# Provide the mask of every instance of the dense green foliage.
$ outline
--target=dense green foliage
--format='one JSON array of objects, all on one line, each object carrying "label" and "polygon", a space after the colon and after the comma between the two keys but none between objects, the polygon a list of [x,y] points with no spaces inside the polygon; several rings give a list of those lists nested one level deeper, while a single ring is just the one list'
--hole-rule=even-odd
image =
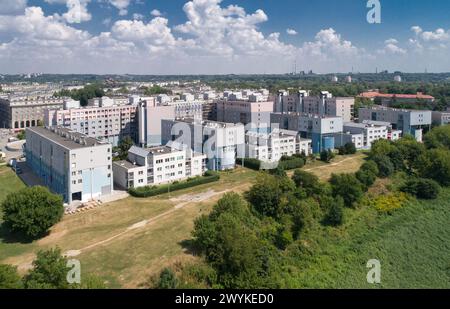
[{"label": "dense green foliage", "polygon": [[359,201],[363,197],[364,191],[364,187],[363,185],[354,174],[333,174],[330,181],[332,189],[333,195],[335,197],[342,197],[343,200],[346,207],[353,207],[355,203]]},{"label": "dense green foliage", "polygon": [[118,146],[113,148],[113,152],[119,154],[113,158],[114,161],[123,160],[125,160],[127,158],[129,149],[134,145],[134,141],[128,136],[124,137],[126,138],[121,139],[119,143],[118,142]]},{"label": "dense green foliage", "polygon": [[67,259],[62,256],[60,249],[56,248],[57,249],[51,249],[47,251],[38,251],[36,258],[33,262],[33,268],[24,278],[25,287],[33,289],[65,289],[69,288],[69,284],[67,281],[67,274],[69,270],[67,266]]},{"label": "dense green foliage", "polygon": [[155,85],[149,88],[145,88],[144,91],[144,95],[151,96],[151,95],[166,94],[172,94],[171,90],[167,89],[157,85]]},{"label": "dense green foliage", "polygon": [[188,188],[217,181],[220,179],[220,174],[213,172],[209,171],[205,173],[205,176],[192,178],[185,180],[187,181],[176,182],[169,184],[157,186],[147,186],[135,188],[131,188],[128,190],[129,194],[135,197],[142,198],[149,197],[171,192]]},{"label": "dense green foliage", "polygon": [[11,265],[4,264],[0,264],[0,289],[19,289],[23,288],[23,284],[21,278],[17,272],[17,268]]},{"label": "dense green foliage", "polygon": [[417,179],[413,179],[407,180],[401,188],[402,191],[413,195],[421,199],[436,199],[440,191],[440,187],[438,183],[431,179],[425,179],[419,178]]},{"label": "dense green foliage", "polygon": [[331,162],[332,159],[335,158],[335,155],[333,151],[329,149],[327,150],[322,150],[320,153],[320,160],[327,163]]},{"label": "dense green foliage", "polygon": [[33,239],[41,236],[47,232],[50,227],[51,227],[61,219],[64,211],[63,202],[61,196],[53,194],[45,187],[35,186],[37,187],[28,187],[13,193],[9,194],[2,204],[3,214],[3,218],[5,226],[12,231],[21,233],[25,236]]},{"label": "dense green foliage", "polygon": [[255,170],[260,170],[261,166],[261,161],[257,159],[251,158],[244,158],[246,159],[237,158],[236,160],[236,164],[239,165],[245,164],[244,165],[244,167]]},{"label": "dense green foliage", "polygon": [[346,143],[345,145],[338,148],[339,154],[340,155],[346,155],[355,154],[357,150],[354,144],[355,143]]},{"label": "dense green foliage", "polygon": [[165,268],[161,273],[159,279],[157,287],[160,289],[173,289],[177,288],[178,282],[178,281],[175,275],[171,269],[167,268]]},{"label": "dense green foliage", "polygon": [[81,89],[69,90],[62,90],[56,93],[55,92],[55,96],[66,97],[70,97],[74,100],[80,101],[80,105],[83,106],[87,106],[88,104],[88,100],[93,98],[105,96],[105,92],[103,90],[103,86],[104,85],[95,83],[96,84],[89,84],[85,86]]}]

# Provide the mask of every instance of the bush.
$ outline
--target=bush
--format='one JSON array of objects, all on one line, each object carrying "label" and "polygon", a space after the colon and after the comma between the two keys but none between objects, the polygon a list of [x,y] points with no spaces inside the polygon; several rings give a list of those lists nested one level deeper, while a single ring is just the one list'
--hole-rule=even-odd
[{"label": "bush", "polygon": [[369,160],[363,164],[360,168],[361,171],[368,171],[375,175],[378,175],[379,173],[378,167],[376,163],[372,160]]},{"label": "bush", "polygon": [[47,251],[38,251],[36,259],[33,262],[33,268],[24,279],[25,285],[26,288],[35,289],[65,289],[69,287],[69,283],[67,281],[67,273],[69,269],[67,266],[67,260],[61,254],[61,250],[57,248],[55,249],[51,249]]},{"label": "bush", "polygon": [[285,170],[290,170],[300,168],[304,166],[305,164],[305,159],[301,157],[289,157],[289,159],[286,159],[282,161],[280,161],[278,166]]},{"label": "bush", "polygon": [[0,289],[19,289],[23,288],[23,285],[20,277],[17,271],[17,268],[11,265],[4,264],[0,264]]},{"label": "bush", "polygon": [[388,156],[380,155],[381,156],[377,156],[373,157],[373,160],[377,165],[379,171],[378,176],[385,178],[390,176],[391,175],[395,172],[395,168],[391,160]]},{"label": "bush", "polygon": [[438,182],[444,186],[450,186],[450,151],[442,148],[438,149],[432,149],[425,152],[419,159],[420,164],[419,165],[420,175],[425,178],[430,178]]},{"label": "bush", "polygon": [[357,179],[363,184],[366,190],[372,186],[376,180],[377,175],[373,173],[369,170],[365,170],[361,169],[355,174]]},{"label": "bush", "polygon": [[178,284],[178,281],[175,275],[171,269],[167,268],[166,268],[161,272],[158,283],[158,288],[161,289],[176,289]]},{"label": "bush", "polygon": [[344,205],[344,201],[342,197],[337,197],[337,198],[333,200],[329,199],[323,199],[325,200],[327,205],[320,205],[324,208],[328,210],[323,221],[325,224],[333,226],[338,226],[342,224],[343,223],[344,215],[343,209]]},{"label": "bush", "polygon": [[152,186],[148,186],[136,188],[132,188],[128,190],[129,194],[133,196],[138,198],[142,198],[154,196],[166,193],[184,189],[213,182],[220,180],[220,176],[218,173],[211,171],[207,171],[204,177],[193,178],[193,179],[171,184],[171,185]]},{"label": "bush", "polygon": [[330,150],[323,150],[320,154],[320,160],[324,162],[329,163],[335,156],[335,154]]},{"label": "bush", "polygon": [[236,164],[241,165],[242,165],[242,162],[244,162],[244,167],[255,170],[260,170],[261,165],[261,161],[257,159],[251,158],[241,159],[243,158],[237,158],[236,160]]},{"label": "bush", "polygon": [[61,196],[53,194],[45,187],[35,186],[37,187],[28,187],[8,195],[2,206],[4,215],[3,218],[6,226],[12,231],[22,233],[27,237],[33,239],[43,235],[48,229],[59,221],[62,217],[64,211],[63,202]]},{"label": "bush", "polygon": [[348,142],[350,143],[346,143],[345,145],[338,148],[339,154],[340,155],[346,155],[355,154],[357,150],[355,145],[353,144],[355,143]]},{"label": "bush", "polygon": [[393,192],[395,193],[390,193],[386,195],[381,195],[374,198],[368,200],[368,204],[372,207],[374,207],[378,212],[390,214],[396,210],[402,208],[408,200],[408,198],[406,194],[402,192]]},{"label": "bush", "polygon": [[402,191],[410,194],[415,196],[420,199],[436,199],[440,191],[440,187],[438,183],[434,180],[428,179],[418,178],[420,179],[412,179],[407,181],[400,189]]},{"label": "bush", "polygon": [[343,198],[346,207],[352,207],[354,203],[358,201],[362,198],[363,194],[363,185],[359,181],[354,174],[338,174],[340,175],[333,174],[330,181],[332,188],[333,196],[337,197],[339,196]]}]

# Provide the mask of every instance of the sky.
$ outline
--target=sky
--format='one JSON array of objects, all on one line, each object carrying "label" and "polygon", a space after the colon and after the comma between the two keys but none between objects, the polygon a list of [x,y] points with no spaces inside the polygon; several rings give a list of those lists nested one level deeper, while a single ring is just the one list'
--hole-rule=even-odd
[{"label": "sky", "polygon": [[[159,74],[235,74],[289,73],[295,69],[323,73],[372,72],[384,70],[408,72],[450,72],[450,0],[421,1],[417,0],[165,0],[0,0],[0,74],[32,73]],[[376,6],[380,3],[380,23],[368,23],[367,15]]]}]

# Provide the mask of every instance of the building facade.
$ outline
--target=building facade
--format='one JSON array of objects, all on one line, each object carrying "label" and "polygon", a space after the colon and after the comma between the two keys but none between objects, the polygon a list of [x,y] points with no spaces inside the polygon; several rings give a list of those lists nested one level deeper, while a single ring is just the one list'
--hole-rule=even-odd
[{"label": "building facade", "polygon": [[47,110],[45,113],[44,122],[46,126],[62,126],[90,137],[110,142],[113,146],[117,146],[120,140],[127,136],[131,137],[135,142],[137,139],[138,128],[137,117],[137,106],[133,105],[114,105],[110,106],[75,108],[64,110]]},{"label": "building facade", "polygon": [[50,190],[62,196],[65,202],[81,201],[86,202],[112,193],[113,187],[112,154],[112,145],[70,130],[66,128],[58,127],[46,128],[40,127],[26,129],[26,138],[25,151],[27,163],[33,171]]},{"label": "building facade", "polygon": [[363,122],[366,120],[386,122],[391,123],[393,130],[401,130],[403,135],[410,134],[414,136],[418,141],[422,141],[423,130],[430,128],[432,121],[432,111],[398,109],[376,106],[377,107],[365,108],[359,108],[359,121]]},{"label": "building facade", "polygon": [[335,148],[335,139],[336,133],[343,133],[343,120],[341,117],[321,116],[313,114],[291,113],[271,113],[271,124],[272,128],[277,128],[299,132],[300,136],[303,138],[310,139],[312,142],[313,153],[319,153],[323,150]]},{"label": "building facade", "polygon": [[211,170],[225,170],[235,168],[236,157],[245,157],[245,133],[244,126],[240,124],[217,122],[204,120],[200,121],[192,119],[177,119],[175,120],[162,120],[162,143],[166,144],[173,141],[186,146],[190,149],[197,153],[202,153],[206,155],[207,168]]},{"label": "building facade", "polygon": [[39,96],[25,95],[21,96],[17,95],[9,95],[0,99],[0,127],[13,129],[18,131],[26,128],[38,126],[43,124],[46,110],[62,109],[66,98],[62,98],[49,96]]},{"label": "building facade", "polygon": [[129,151],[127,160],[115,162],[113,163],[114,179],[114,183],[119,186],[126,189],[152,185],[158,185],[183,180],[190,177],[201,176],[205,171],[205,156],[201,154],[192,152],[186,149],[178,149],[167,146],[162,146],[147,148],[141,148],[133,146]]}]

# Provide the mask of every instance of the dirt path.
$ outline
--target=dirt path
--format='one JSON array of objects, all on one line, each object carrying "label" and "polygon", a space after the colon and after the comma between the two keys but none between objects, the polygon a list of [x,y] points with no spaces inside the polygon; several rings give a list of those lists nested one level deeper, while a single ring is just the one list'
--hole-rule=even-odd
[{"label": "dirt path", "polygon": [[213,197],[224,194],[238,188],[234,188],[223,191],[217,192],[211,189],[207,191],[197,194],[190,195],[186,195],[176,198],[170,200],[175,201],[183,200],[183,202],[177,204],[172,208],[156,216],[136,223],[126,228],[127,229],[108,238],[94,243],[77,250],[69,250],[64,254],[68,257],[74,257],[79,255],[83,252],[104,244],[108,243],[126,234],[137,230],[145,227],[157,221],[162,218],[167,216],[183,208],[189,204],[194,203],[202,202],[208,200]]}]

